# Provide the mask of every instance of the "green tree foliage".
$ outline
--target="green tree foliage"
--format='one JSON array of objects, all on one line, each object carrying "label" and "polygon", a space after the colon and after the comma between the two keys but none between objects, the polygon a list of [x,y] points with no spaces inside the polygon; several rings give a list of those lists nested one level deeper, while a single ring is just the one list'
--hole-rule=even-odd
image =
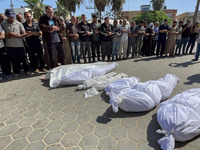
[{"label": "green tree foliage", "polygon": [[58,0],[58,2],[64,6],[71,14],[71,12],[75,13],[76,12],[76,8],[77,6],[80,7],[80,6],[83,2],[83,0]]},{"label": "green tree foliage", "polygon": [[151,11],[145,11],[141,12],[141,14],[135,17],[134,20],[137,24],[142,20],[149,22],[147,23],[152,23],[150,22],[155,23],[157,20],[160,24],[162,23],[164,19],[168,19],[168,24],[171,25],[172,20],[162,11],[153,11],[149,10]]},{"label": "green tree foliage", "polygon": [[39,19],[43,14],[45,5],[43,3],[44,0],[24,0],[24,2],[28,4],[28,5],[31,9],[30,13],[33,13],[33,17],[36,19]]},{"label": "green tree foliage", "polygon": [[154,10],[161,10],[164,5],[165,1],[166,0],[151,0],[152,6]]},{"label": "green tree foliage", "polygon": [[54,14],[59,17],[62,16],[65,20],[68,15],[69,15],[69,11],[64,7],[65,6],[60,3],[56,1],[57,8],[54,10]]}]

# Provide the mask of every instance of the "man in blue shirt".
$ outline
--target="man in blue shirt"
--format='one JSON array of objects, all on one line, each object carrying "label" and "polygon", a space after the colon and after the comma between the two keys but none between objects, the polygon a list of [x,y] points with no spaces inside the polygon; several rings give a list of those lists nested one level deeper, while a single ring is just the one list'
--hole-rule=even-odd
[{"label": "man in blue shirt", "polygon": [[160,46],[161,48],[161,50],[160,54],[161,58],[164,52],[166,41],[166,37],[169,30],[169,27],[167,23],[169,22],[167,21],[169,20],[165,19],[163,24],[160,25],[159,30],[158,42],[156,54],[158,58],[159,56]]}]

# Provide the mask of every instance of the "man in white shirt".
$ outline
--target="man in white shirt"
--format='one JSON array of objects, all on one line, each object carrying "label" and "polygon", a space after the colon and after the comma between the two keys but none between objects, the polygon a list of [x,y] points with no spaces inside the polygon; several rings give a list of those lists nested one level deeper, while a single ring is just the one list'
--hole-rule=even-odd
[{"label": "man in white shirt", "polygon": [[5,32],[0,24],[0,62],[2,73],[6,75],[8,79],[11,79],[12,78],[11,73],[11,68],[10,63],[8,58],[6,48],[5,50],[3,39],[5,39]]},{"label": "man in white shirt", "polygon": [[123,23],[120,27],[121,33],[121,41],[119,51],[119,59],[121,59],[122,53],[122,49],[123,51],[123,59],[126,59],[127,54],[128,42],[128,35],[130,32],[130,30],[127,24],[127,20],[125,19],[124,18]]},{"label": "man in white shirt", "polygon": [[178,31],[178,34],[176,36],[176,46],[175,55],[180,55],[181,47],[181,43],[182,31],[183,21],[181,21],[180,20],[179,25],[176,30],[177,33]]}]

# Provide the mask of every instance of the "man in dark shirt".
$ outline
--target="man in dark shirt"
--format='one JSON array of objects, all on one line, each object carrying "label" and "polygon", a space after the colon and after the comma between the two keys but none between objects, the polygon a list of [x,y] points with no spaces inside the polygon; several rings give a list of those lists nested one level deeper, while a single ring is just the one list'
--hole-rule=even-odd
[{"label": "man in dark shirt", "polygon": [[97,22],[97,16],[95,15],[93,15],[93,22],[91,24],[93,30],[92,41],[92,52],[93,62],[95,62],[95,49],[97,49],[97,57],[99,62],[100,60],[100,23]]},{"label": "man in dark shirt", "polygon": [[109,17],[107,17],[106,16],[105,21],[101,26],[100,28],[101,38],[102,54],[102,61],[105,61],[105,57],[107,54],[107,58],[109,62],[110,60],[110,58],[112,50],[112,39],[111,37],[113,33],[113,27],[110,23],[109,25]]},{"label": "man in dark shirt", "polygon": [[51,6],[46,6],[45,10],[46,12],[46,14],[39,18],[39,27],[43,34],[43,39],[46,43],[47,44],[48,52],[50,59],[51,68],[53,68],[57,66],[57,53],[58,55],[60,63],[61,61],[61,65],[65,65],[65,57],[63,47],[63,37],[61,32],[64,30],[64,25],[61,20],[61,19],[53,15],[53,10]]},{"label": "man in dark shirt", "polygon": [[88,61],[91,62],[91,40],[92,30],[92,26],[88,23],[87,23],[86,19],[86,15],[84,14],[82,14],[82,22],[79,24],[78,25],[79,34],[80,36],[82,49],[84,62],[84,63],[88,62],[86,60],[86,52],[88,52]]},{"label": "man in dark shirt", "polygon": [[181,42],[182,54],[184,55],[185,54],[185,50],[188,40],[188,39],[190,35],[190,27],[189,26],[191,22],[190,19],[189,21],[188,19],[186,24],[182,26],[182,35]]},{"label": "man in dark shirt", "polygon": [[160,25],[159,30],[158,42],[156,54],[158,58],[159,56],[160,47],[161,45],[161,50],[160,54],[161,58],[164,52],[166,41],[166,37],[169,30],[169,27],[167,23],[169,22],[167,21],[169,20],[165,19],[163,24]]},{"label": "man in dark shirt", "polygon": [[27,48],[28,46],[28,51],[31,67],[33,70],[34,68],[35,73],[39,73],[39,69],[38,60],[40,63],[40,69],[42,69],[42,71],[47,71],[44,68],[43,51],[40,38],[38,37],[43,34],[42,33],[39,28],[38,24],[33,22],[32,20],[32,16],[29,12],[25,12],[24,15],[24,19],[25,17],[26,21],[23,25],[27,33],[31,33],[28,35],[30,36],[26,38]]},{"label": "man in dark shirt", "polygon": [[133,22],[135,21],[131,22],[130,32],[129,37],[128,45],[127,58],[130,53],[132,48],[132,58],[135,58],[137,56],[136,43],[137,32],[135,24],[137,23]]},{"label": "man in dark shirt", "polygon": [[80,41],[79,37],[78,30],[76,22],[76,18],[77,17],[73,16],[71,18],[71,22],[72,23],[68,24],[67,29],[67,33],[69,37],[70,47],[71,45],[72,59],[72,60],[74,64],[76,60],[76,56],[77,56],[77,60],[79,64],[80,62]]}]

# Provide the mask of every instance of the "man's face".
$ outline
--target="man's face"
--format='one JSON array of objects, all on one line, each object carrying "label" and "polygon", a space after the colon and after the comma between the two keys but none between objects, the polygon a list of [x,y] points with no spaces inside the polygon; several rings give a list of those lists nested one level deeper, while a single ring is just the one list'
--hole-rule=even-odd
[{"label": "man's face", "polygon": [[109,19],[108,17],[105,21],[106,24],[109,24]]},{"label": "man's face", "polygon": [[18,14],[17,16],[16,14],[16,19],[20,22],[22,22],[23,18],[22,15]]},{"label": "man's face", "polygon": [[164,21],[164,25],[167,25],[167,22],[169,21]]},{"label": "man's face", "polygon": [[97,18],[95,17],[93,17],[93,22],[96,23],[97,22]]},{"label": "man's face", "polygon": [[4,15],[2,14],[0,14],[0,21],[2,21],[6,19]]},{"label": "man's face", "polygon": [[134,27],[135,25],[135,23],[133,21],[131,24],[131,27]]},{"label": "man's face", "polygon": [[32,17],[30,13],[26,13],[26,14],[25,18],[27,22],[31,22],[32,21]]},{"label": "man's face", "polygon": [[123,20],[123,26],[126,26],[127,21],[125,20]]},{"label": "man's face", "polygon": [[48,8],[46,11],[47,16],[50,18],[54,17],[53,16],[53,9],[52,8]]},{"label": "man's face", "polygon": [[140,23],[140,26],[144,26],[144,23]]},{"label": "man's face", "polygon": [[9,22],[12,23],[14,22],[15,18],[13,17],[7,17]]},{"label": "man's face", "polygon": [[83,22],[86,22],[86,16],[84,14],[81,19],[82,19]]},{"label": "man's face", "polygon": [[72,16],[71,21],[72,24],[75,24],[76,20],[76,18]]},{"label": "man's face", "polygon": [[116,20],[114,23],[115,28],[118,24],[118,22]]},{"label": "man's face", "polygon": [[190,20],[187,20],[187,21],[188,26],[191,22]]},{"label": "man's face", "polygon": [[183,23],[179,23],[179,26],[182,27],[183,25]]},{"label": "man's face", "polygon": [[158,27],[158,23],[156,21],[155,26],[156,27]]}]

